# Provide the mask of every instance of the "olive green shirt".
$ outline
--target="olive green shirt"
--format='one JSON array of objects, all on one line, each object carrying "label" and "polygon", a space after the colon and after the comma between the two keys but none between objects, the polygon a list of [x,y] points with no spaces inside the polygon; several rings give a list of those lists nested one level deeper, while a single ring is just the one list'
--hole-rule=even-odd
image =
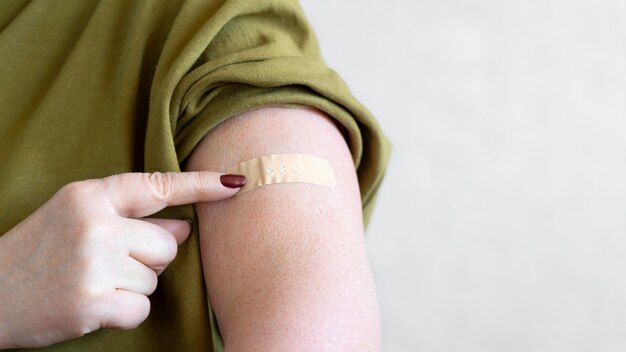
[{"label": "olive green shirt", "polygon": [[[354,98],[341,78],[323,62],[316,39],[296,0],[186,0],[166,1],[2,0],[0,4],[0,234],[6,233],[44,203],[61,187],[71,181],[102,177],[125,172],[180,171],[196,145],[213,128],[233,115],[262,106],[312,106],[337,119],[350,148],[359,178],[366,227],[388,159],[389,145],[372,115]],[[74,340],[57,344],[43,350],[53,351],[219,351],[223,348],[217,325],[205,292],[196,228],[187,242],[180,247],[177,258],[160,278],[156,292],[151,296],[152,310],[147,320],[135,329],[126,331],[103,329]],[[155,217],[195,218],[193,205],[167,208]]]}]

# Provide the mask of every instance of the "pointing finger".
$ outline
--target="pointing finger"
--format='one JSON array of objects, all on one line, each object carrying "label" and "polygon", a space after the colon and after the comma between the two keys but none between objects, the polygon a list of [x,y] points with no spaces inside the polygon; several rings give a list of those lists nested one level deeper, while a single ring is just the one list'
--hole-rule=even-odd
[{"label": "pointing finger", "polygon": [[[233,196],[239,189],[224,186],[220,180],[221,173],[206,171],[197,172],[137,173],[127,173],[110,176],[103,179],[106,187],[106,193],[116,211],[122,216],[129,217],[144,217],[157,212],[168,206],[187,204],[199,202],[221,200]],[[241,176],[237,186],[242,187],[245,183],[245,177]]]}]

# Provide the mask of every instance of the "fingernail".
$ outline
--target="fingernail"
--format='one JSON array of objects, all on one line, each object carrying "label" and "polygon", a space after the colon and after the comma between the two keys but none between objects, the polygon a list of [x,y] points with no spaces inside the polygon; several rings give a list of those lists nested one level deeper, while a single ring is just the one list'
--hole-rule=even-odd
[{"label": "fingernail", "polygon": [[185,219],[188,223],[191,229],[193,229],[193,221],[190,219]]},{"label": "fingernail", "polygon": [[225,174],[220,177],[220,180],[222,184],[226,187],[231,188],[240,188],[244,186],[246,182],[246,180],[245,176],[241,175]]}]

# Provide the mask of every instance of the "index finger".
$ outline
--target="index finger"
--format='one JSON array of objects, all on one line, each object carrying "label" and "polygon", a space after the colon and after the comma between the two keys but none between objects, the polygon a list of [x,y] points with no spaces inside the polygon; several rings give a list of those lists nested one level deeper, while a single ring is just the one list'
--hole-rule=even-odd
[{"label": "index finger", "polygon": [[[172,206],[200,202],[221,200],[232,196],[240,189],[226,187],[221,183],[220,177],[225,174],[208,171],[197,171],[195,172],[169,172],[163,173],[159,172],[147,173],[127,173],[110,176],[102,179],[105,185],[105,192],[118,214],[125,217],[144,217],[155,213],[168,206]],[[241,187],[246,182],[244,177]]]}]

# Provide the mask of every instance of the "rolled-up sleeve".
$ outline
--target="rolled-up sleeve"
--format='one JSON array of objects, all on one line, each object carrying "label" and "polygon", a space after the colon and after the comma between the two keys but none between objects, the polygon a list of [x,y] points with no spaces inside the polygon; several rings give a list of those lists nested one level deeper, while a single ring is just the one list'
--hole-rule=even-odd
[{"label": "rolled-up sleeve", "polygon": [[205,135],[223,121],[242,112],[266,106],[302,107],[307,106],[321,110],[336,120],[351,151],[360,186],[365,228],[368,225],[378,189],[383,179],[389,158],[390,144],[373,115],[354,97],[341,77],[324,63],[314,34],[297,1],[280,1],[260,0],[250,1],[234,0],[209,8],[199,3],[190,2],[181,11],[166,45],[157,72],[154,99],[161,99],[163,113],[158,124],[171,132],[172,144],[177,161],[182,165]]}]

